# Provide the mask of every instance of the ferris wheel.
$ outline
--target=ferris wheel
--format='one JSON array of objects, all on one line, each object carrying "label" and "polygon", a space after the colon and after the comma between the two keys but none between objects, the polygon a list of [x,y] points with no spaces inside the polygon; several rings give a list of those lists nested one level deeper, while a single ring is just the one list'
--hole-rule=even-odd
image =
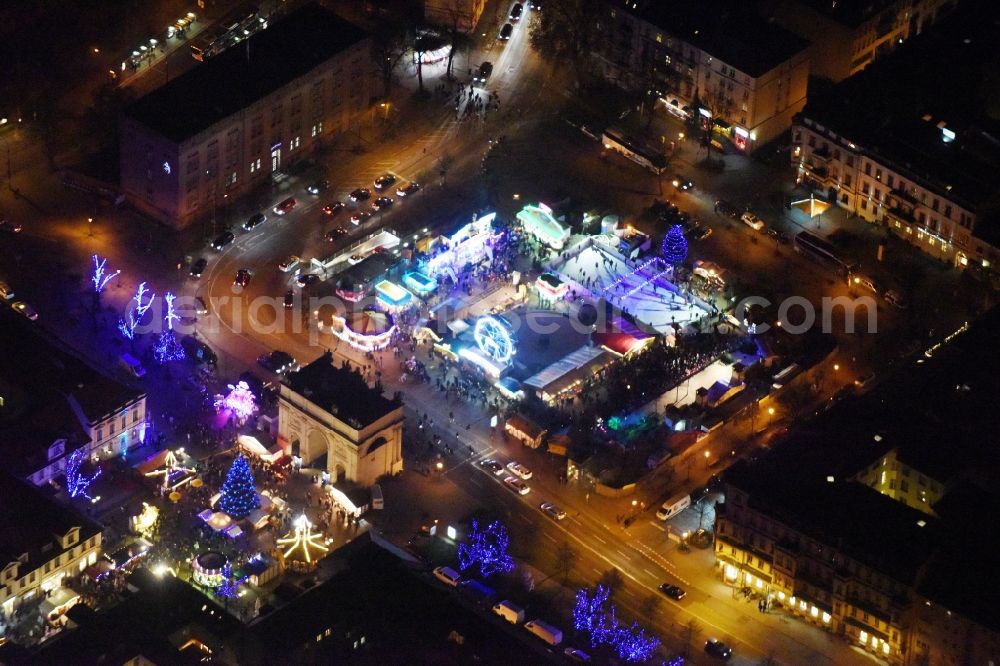
[{"label": "ferris wheel", "polygon": [[474,338],[481,351],[498,363],[507,363],[514,354],[514,345],[509,328],[501,321],[494,317],[485,316],[478,319],[474,331]]}]

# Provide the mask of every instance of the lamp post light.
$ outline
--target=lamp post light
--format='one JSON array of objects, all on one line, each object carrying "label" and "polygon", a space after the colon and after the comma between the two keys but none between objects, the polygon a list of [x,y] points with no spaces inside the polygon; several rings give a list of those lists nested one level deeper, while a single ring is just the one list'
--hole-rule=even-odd
[{"label": "lamp post light", "polygon": [[88,235],[91,239],[93,236],[93,225],[94,219],[93,217],[89,217],[87,218],[88,226]]}]

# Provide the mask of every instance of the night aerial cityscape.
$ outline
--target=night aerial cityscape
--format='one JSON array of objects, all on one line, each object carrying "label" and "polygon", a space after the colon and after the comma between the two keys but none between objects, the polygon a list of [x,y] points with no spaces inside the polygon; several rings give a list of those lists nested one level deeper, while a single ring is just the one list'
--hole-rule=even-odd
[{"label": "night aerial cityscape", "polygon": [[0,21],[0,665],[454,665],[591,664],[853,666],[1000,666],[1000,417],[1000,2],[987,0],[6,0]]}]

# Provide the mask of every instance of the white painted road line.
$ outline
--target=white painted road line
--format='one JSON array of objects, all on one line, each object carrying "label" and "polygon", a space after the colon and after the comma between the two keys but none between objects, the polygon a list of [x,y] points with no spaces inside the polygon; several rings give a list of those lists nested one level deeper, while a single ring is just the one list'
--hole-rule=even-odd
[{"label": "white painted road line", "polygon": [[643,568],[643,571],[652,577],[656,577],[657,575],[653,572],[645,568]]},{"label": "white painted road line", "polygon": [[607,542],[603,539],[598,536],[594,535],[593,538],[603,544],[607,545]]}]

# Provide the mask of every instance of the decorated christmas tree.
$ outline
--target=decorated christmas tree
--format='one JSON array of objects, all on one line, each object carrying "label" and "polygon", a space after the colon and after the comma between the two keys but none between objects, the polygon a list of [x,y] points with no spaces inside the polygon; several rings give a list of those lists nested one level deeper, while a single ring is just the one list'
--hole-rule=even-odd
[{"label": "decorated christmas tree", "polygon": [[667,233],[663,241],[661,248],[661,256],[669,263],[674,264],[678,264],[686,260],[688,249],[681,225],[673,225]]},{"label": "decorated christmas tree", "polygon": [[244,518],[261,505],[255,489],[253,475],[248,462],[244,456],[239,455],[231,466],[221,490],[221,495],[218,505],[220,509],[232,517],[237,519]]}]

